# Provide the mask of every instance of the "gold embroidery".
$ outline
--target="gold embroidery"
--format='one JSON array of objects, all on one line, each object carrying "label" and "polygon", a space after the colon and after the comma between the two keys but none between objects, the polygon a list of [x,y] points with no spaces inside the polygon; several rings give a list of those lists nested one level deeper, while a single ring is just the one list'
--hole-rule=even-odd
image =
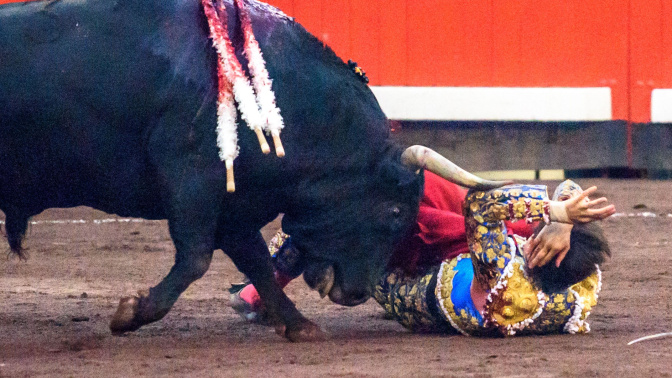
[{"label": "gold embroidery", "polygon": [[511,276],[501,277],[508,282],[499,292],[493,291],[486,309],[487,315],[498,325],[505,328],[530,320],[535,316],[540,308],[541,304],[538,298],[539,292],[529,280],[525,277],[520,260],[512,263],[511,272]]},{"label": "gold embroidery", "polygon": [[375,287],[374,298],[385,309],[387,317],[395,319],[405,327],[417,332],[438,331],[448,331],[443,322],[430,311],[430,307],[436,304],[427,302],[427,291],[432,278],[437,273],[435,268],[423,274],[418,276],[407,276],[401,271],[391,272],[381,279]]},{"label": "gold embroidery", "polygon": [[461,310],[459,314],[455,311],[455,307],[451,297],[453,286],[453,280],[456,273],[455,268],[459,260],[463,258],[469,258],[470,254],[463,254],[449,261],[444,261],[440,267],[435,292],[437,302],[445,318],[448,320],[452,327],[461,333],[469,335],[477,334],[482,331],[477,318],[470,316],[466,311]]},{"label": "gold embroidery", "polygon": [[272,256],[276,255],[277,253],[285,242],[290,236],[286,234],[281,230],[279,230],[270,241],[268,245],[268,248],[271,255]]},{"label": "gold embroidery", "polygon": [[591,311],[592,307],[596,305],[597,301],[597,291],[599,284],[598,273],[593,274],[582,281],[572,286],[571,289],[577,292],[577,293],[583,300],[584,309],[583,310],[584,313]]}]

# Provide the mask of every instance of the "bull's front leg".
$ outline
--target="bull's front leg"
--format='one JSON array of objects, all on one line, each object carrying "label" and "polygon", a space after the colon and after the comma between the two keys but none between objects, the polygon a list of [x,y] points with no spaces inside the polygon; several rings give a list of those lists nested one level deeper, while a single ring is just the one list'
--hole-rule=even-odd
[{"label": "bull's front leg", "polygon": [[122,298],[110,325],[111,331],[116,334],[137,330],[141,326],[161,319],[167,314],[183,291],[193,282],[203,276],[207,271],[210,265],[215,244],[216,216],[216,207],[209,204],[216,203],[208,196],[204,195],[198,179],[184,180],[186,184],[179,189],[180,196],[175,196],[181,200],[175,200],[168,220],[170,233],[176,249],[175,262],[167,276],[157,285],[147,291],[140,291],[137,296]]},{"label": "bull's front leg", "polygon": [[326,335],[318,326],[303,316],[296,308],[294,304],[286,295],[275,279],[272,264],[267,246],[259,231],[248,237],[226,238],[222,242],[222,248],[240,271],[246,275],[257,290],[266,309],[266,313],[271,324],[275,325],[277,331],[292,341],[313,341],[326,339]]},{"label": "bull's front leg", "polygon": [[209,267],[211,261],[213,248],[206,243],[178,247],[175,263],[166,277],[156,286],[146,291],[141,291],[135,296],[122,298],[110,325],[111,330],[113,334],[121,334],[125,332],[134,331],[144,325],[161,319],[167,314],[184,290],[193,282],[203,276]]},{"label": "bull's front leg", "polygon": [[113,334],[121,334],[139,329],[143,325],[162,319],[170,310],[181,294],[190,284],[204,275],[208,268],[212,257],[212,248],[207,252],[203,246],[195,246],[195,249],[182,253],[177,253],[176,262],[166,277],[156,286],[146,291],[139,291],[137,296],[122,298],[110,324],[110,329]]}]

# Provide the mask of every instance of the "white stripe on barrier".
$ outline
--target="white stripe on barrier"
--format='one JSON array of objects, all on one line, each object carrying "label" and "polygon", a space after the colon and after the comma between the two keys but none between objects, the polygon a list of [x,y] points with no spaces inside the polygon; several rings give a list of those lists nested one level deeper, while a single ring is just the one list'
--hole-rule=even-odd
[{"label": "white stripe on barrier", "polygon": [[663,217],[672,218],[672,213],[668,213],[666,214],[664,213],[658,214],[651,212],[639,212],[637,213],[616,213],[611,216],[611,218],[626,217],[637,217],[652,218]]},{"label": "white stripe on barrier", "polygon": [[388,118],[395,120],[438,120],[442,121],[457,120],[529,121],[599,121],[612,120],[611,88],[607,87],[578,88],[572,87],[527,88],[521,87],[416,87],[394,86],[373,86],[371,88]]},{"label": "white stripe on barrier", "polygon": [[[38,220],[29,222],[30,225],[57,224],[96,224],[121,223],[137,223],[158,222],[162,222],[158,220],[149,220],[138,218],[108,218],[106,219],[101,219],[85,220],[81,219],[49,220]],[[0,224],[5,224],[5,221],[0,220]]]},{"label": "white stripe on barrier", "polygon": [[672,89],[653,89],[651,96],[651,122],[658,123],[672,123]]},{"label": "white stripe on barrier", "polygon": [[[47,220],[38,220],[28,222],[32,225],[49,225],[72,224],[93,224],[97,225],[115,223],[144,223],[163,222],[160,220],[149,220],[138,218],[109,218],[105,219],[101,219],[85,220],[81,219]],[[651,212],[623,213],[618,212],[612,215],[610,218],[629,218],[633,217],[648,218],[664,217],[668,218],[672,218],[672,213],[661,213],[659,214]],[[0,225],[4,225],[6,221],[0,220]]]}]

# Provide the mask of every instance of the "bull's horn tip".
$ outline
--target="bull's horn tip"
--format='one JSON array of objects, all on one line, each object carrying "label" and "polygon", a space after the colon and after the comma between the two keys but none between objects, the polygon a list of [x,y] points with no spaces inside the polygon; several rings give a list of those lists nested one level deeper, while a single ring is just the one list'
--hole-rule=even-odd
[{"label": "bull's horn tip", "polygon": [[514,184],[514,181],[510,180],[505,180],[507,181],[487,181],[484,185],[484,187],[488,189],[492,189],[501,187]]}]

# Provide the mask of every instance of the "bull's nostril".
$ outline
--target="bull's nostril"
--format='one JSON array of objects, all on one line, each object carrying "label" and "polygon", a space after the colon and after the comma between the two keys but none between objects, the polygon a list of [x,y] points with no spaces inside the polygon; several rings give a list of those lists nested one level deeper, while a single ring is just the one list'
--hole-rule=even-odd
[{"label": "bull's nostril", "polygon": [[366,289],[352,289],[346,292],[342,291],[340,286],[334,286],[329,294],[329,298],[334,302],[341,305],[348,306],[356,306],[365,302],[371,297],[371,291]]},{"label": "bull's nostril", "polygon": [[354,292],[352,297],[354,301],[360,303],[366,301],[370,296],[370,294],[368,290],[364,290],[360,291],[355,293]]}]

